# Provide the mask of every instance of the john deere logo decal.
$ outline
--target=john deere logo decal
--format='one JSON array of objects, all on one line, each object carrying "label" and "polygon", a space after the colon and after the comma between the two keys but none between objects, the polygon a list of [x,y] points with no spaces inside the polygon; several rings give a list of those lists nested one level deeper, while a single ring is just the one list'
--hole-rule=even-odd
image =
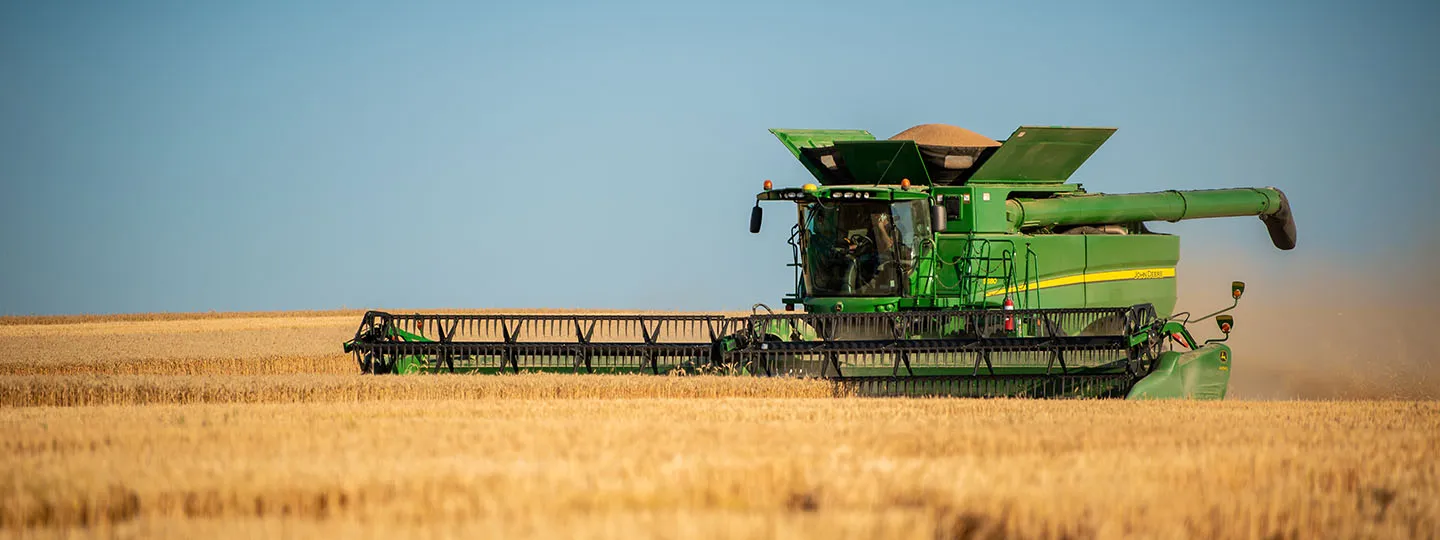
[{"label": "john deere logo decal", "polygon": [[1221,351],[1219,357],[1220,361],[1223,363],[1228,361],[1228,353],[1224,351]]}]

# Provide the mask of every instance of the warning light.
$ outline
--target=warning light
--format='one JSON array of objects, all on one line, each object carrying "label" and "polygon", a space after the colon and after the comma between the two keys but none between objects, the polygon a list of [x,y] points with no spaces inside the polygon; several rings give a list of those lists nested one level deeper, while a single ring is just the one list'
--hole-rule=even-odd
[{"label": "warning light", "polygon": [[1227,315],[1221,315],[1216,318],[1217,324],[1222,333],[1228,335],[1233,327],[1233,316]]},{"label": "warning light", "polygon": [[908,178],[902,178],[900,185],[902,189],[909,189],[911,185],[911,184]]},{"label": "warning light", "polygon": [[773,184],[771,180],[767,179],[763,181],[763,188],[765,191],[769,191],[773,189]]},{"label": "warning light", "polygon": [[1244,292],[1245,287],[1245,283],[1240,281],[1232,282],[1232,295],[1235,300],[1239,300]]},{"label": "warning light", "polygon": [[815,184],[811,183],[807,183],[802,186],[802,190],[808,192],[815,192],[819,188]]}]

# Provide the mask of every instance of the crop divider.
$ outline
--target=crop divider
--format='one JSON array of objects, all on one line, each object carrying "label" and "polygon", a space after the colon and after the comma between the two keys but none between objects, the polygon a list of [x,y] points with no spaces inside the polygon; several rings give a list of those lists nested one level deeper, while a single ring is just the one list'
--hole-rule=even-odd
[{"label": "crop divider", "polygon": [[574,350],[575,352],[573,360],[573,371],[578,373],[582,363],[586,373],[593,373],[593,369],[589,347],[592,340],[596,325],[595,321],[590,321],[588,328],[582,329],[580,322],[580,318],[572,318],[576,335],[578,345]]},{"label": "crop divider", "polygon": [[1068,374],[1068,370],[1064,359],[1063,348],[1055,345],[1051,350],[1050,359],[1046,369],[1046,373],[1048,376],[1057,360],[1060,365],[1062,374]]},{"label": "crop divider", "polygon": [[642,357],[644,362],[649,364],[652,374],[659,374],[658,367],[658,360],[654,345],[656,345],[658,338],[662,321],[656,320],[653,331],[646,323],[643,318],[636,318],[639,324],[642,332],[642,338],[645,345],[647,345],[642,352]]},{"label": "crop divider", "polygon": [[823,379],[826,375],[827,367],[833,366],[836,378],[843,376],[839,363],[839,354],[834,350],[835,346],[836,325],[843,320],[826,320],[822,319],[816,326],[823,343],[822,348],[825,359],[821,366],[820,375]]},{"label": "crop divider", "polygon": [[[912,329],[914,321],[905,321],[901,316],[895,316],[890,318],[892,330],[892,338],[898,341],[906,338]],[[898,376],[901,365],[903,365],[908,375],[913,376],[914,374],[910,361],[910,355],[908,350],[901,348],[895,352],[895,362],[892,371],[892,376]]]},{"label": "crop divider", "polygon": [[[448,344],[453,342],[454,335],[459,326],[461,321],[454,319],[447,321],[437,316],[432,319],[437,332],[438,343]],[[449,347],[440,347],[436,353],[434,367],[438,370],[441,362],[445,363],[449,372],[454,373],[455,369],[453,356]]]},{"label": "crop divider", "polygon": [[518,343],[519,333],[524,324],[523,321],[517,321],[517,325],[513,334],[507,321],[501,319],[502,336],[505,346],[502,350],[502,360],[501,369],[507,362],[511,367],[513,372],[519,374],[518,361],[516,356],[515,345]]}]

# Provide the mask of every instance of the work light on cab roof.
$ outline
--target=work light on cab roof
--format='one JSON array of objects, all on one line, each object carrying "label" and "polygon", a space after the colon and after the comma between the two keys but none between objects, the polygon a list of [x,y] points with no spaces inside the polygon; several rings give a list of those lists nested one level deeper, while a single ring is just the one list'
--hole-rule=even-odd
[{"label": "work light on cab roof", "polygon": [[[1280,190],[1267,187],[1115,194],[1090,193],[1068,179],[1116,130],[1096,127],[1021,126],[1001,140],[945,124],[923,124],[882,140],[863,130],[771,129],[810,177],[779,189],[767,178],[751,210],[750,231],[760,232],[764,202],[796,205],[789,243],[795,280],[778,313],[759,303],[746,318],[715,315],[448,315],[367,313],[354,339],[346,344],[364,371],[374,373],[434,371],[624,373],[715,373],[826,378],[844,392],[884,395],[1177,398],[1220,399],[1226,394],[1232,357],[1227,344],[1244,283],[1231,283],[1231,305],[1199,318],[1176,310],[1175,266],[1179,259],[1179,237],[1150,231],[1146,222],[1258,215],[1276,248],[1294,249],[1297,235],[1288,201]],[[1224,337],[1197,342],[1186,325],[1213,318]]]}]

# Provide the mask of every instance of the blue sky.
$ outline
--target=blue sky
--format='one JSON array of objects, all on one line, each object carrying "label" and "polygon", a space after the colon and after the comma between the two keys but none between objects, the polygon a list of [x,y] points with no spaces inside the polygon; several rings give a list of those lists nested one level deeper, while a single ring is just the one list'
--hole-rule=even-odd
[{"label": "blue sky", "polygon": [[765,129],[772,127],[862,128],[884,138],[919,122],[951,122],[1001,139],[1019,124],[1116,126],[1121,129],[1074,178],[1093,191],[1118,192],[1266,185],[1284,188],[1296,209],[1301,236],[1296,252],[1277,252],[1253,217],[1162,225],[1155,228],[1182,234],[1186,262],[1224,255],[1239,275],[1286,276],[1320,265],[1384,264],[1398,254],[1435,261],[1440,223],[1430,210],[1440,199],[1440,63],[1440,8],[1432,3],[1114,3],[1074,2],[896,3],[641,3],[637,4],[260,2],[6,2],[0,9],[0,314],[46,313],[424,307],[744,308],[757,301],[776,302],[790,287],[787,209],[772,205],[762,235],[745,232],[749,209],[763,178],[794,186],[807,175]]}]

